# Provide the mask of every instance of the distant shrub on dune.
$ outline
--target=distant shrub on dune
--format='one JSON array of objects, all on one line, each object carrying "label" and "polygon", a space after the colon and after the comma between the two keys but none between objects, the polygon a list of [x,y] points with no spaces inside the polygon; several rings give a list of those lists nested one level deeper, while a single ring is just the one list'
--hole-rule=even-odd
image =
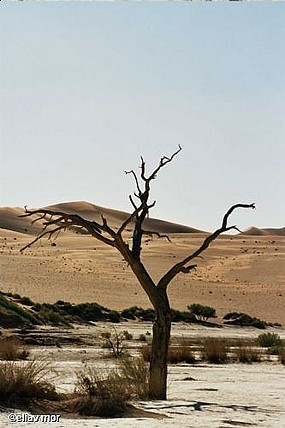
[{"label": "distant shrub on dune", "polygon": [[247,327],[253,327],[261,329],[265,329],[267,325],[267,323],[255,317],[251,317],[250,315],[243,313],[235,312],[231,312],[226,314],[223,318],[225,324],[231,325],[235,325]]},{"label": "distant shrub on dune", "polygon": [[144,321],[153,321],[155,318],[155,310],[150,308],[144,309],[140,307],[134,306],[129,308],[125,309],[121,312],[121,316],[124,318],[132,320],[138,319]]},{"label": "distant shrub on dune", "polygon": [[209,318],[215,318],[216,316],[216,310],[212,307],[195,303],[189,306],[187,306],[187,307],[189,311],[196,319],[196,321],[204,321],[204,322],[208,321]]},{"label": "distant shrub on dune", "polygon": [[7,297],[2,293],[0,293],[0,326],[7,328],[12,328],[19,327],[27,325],[31,325],[41,324],[41,322],[35,314],[28,310],[24,308],[16,302],[12,300],[7,295]]}]

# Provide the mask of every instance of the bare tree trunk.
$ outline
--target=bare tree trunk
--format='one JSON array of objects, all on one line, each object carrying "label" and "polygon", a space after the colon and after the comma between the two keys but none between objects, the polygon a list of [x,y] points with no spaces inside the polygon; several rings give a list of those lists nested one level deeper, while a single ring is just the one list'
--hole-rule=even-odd
[{"label": "bare tree trunk", "polygon": [[150,367],[149,399],[167,400],[167,361],[169,342],[171,330],[171,311],[166,293],[163,299],[163,308],[160,303],[160,307],[156,308],[156,319],[153,325],[153,337],[151,354]]},{"label": "bare tree trunk", "polygon": [[[40,234],[20,250],[22,251],[31,246],[45,236],[57,236],[60,231],[76,227],[87,231],[95,238],[105,244],[117,249],[131,268],[138,281],[148,296],[156,312],[156,319],[153,325],[153,339],[150,366],[149,398],[166,400],[167,384],[167,363],[168,351],[171,329],[171,311],[167,294],[167,288],[170,282],[180,273],[187,273],[196,268],[196,264],[187,264],[200,256],[219,235],[230,230],[240,230],[235,226],[228,226],[228,219],[232,212],[238,208],[255,208],[255,204],[236,204],[230,207],[223,218],[221,227],[206,237],[198,249],[171,267],[156,284],[141,259],[142,243],[143,236],[147,234],[161,235],[155,231],[143,231],[144,220],[148,215],[150,209],[154,207],[155,201],[149,204],[150,190],[150,185],[162,168],[172,161],[181,150],[180,145],[177,151],[170,156],[163,156],[158,165],[151,174],[147,176],[145,161],[141,156],[140,176],[133,170],[125,172],[132,175],[136,185],[135,200],[131,195],[129,197],[133,207],[133,211],[120,226],[118,230],[110,227],[106,218],[101,214],[101,223],[95,220],[91,221],[85,219],[78,214],[69,214],[64,212],[48,209],[28,210],[25,206],[25,214],[19,217],[35,216],[34,222],[43,221],[43,228]],[[133,231],[132,238],[132,248],[129,247],[128,239],[124,238],[123,234],[128,227]],[[134,202],[139,200],[138,205]]]}]

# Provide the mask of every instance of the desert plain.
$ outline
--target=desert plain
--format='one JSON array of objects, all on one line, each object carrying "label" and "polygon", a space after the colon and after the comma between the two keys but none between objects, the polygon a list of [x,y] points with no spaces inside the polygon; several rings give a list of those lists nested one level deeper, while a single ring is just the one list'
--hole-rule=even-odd
[{"label": "desert plain", "polygon": [[[150,303],[126,263],[116,251],[87,235],[68,231],[60,234],[56,240],[42,239],[23,252],[19,251],[33,239],[34,234],[39,231],[29,218],[23,220],[18,217],[24,210],[2,208],[0,212],[0,291],[29,296],[35,302],[55,303],[58,299],[75,303],[95,302],[114,310],[122,310],[132,306],[151,307]],[[167,426],[208,428],[237,426],[276,427],[285,426],[285,402],[284,398],[285,372],[284,366],[274,360],[249,365],[235,364],[218,365],[204,364],[189,365],[182,364],[169,367],[169,400],[165,402],[140,402],[139,407],[164,417],[112,419],[61,419],[57,427],[158,427]],[[217,314],[216,322],[221,325],[225,314],[229,312],[242,312],[280,326],[268,328],[285,338],[285,243],[284,228],[277,231],[251,228],[247,233],[220,236],[197,261],[197,269],[189,274],[177,276],[169,286],[169,296],[172,309],[187,310],[187,305],[198,303],[215,307]],[[171,266],[191,253],[202,243],[207,233],[192,228],[184,229],[170,223],[150,223],[148,227],[167,234],[170,240],[153,236],[144,238],[142,259],[154,279],[158,280]],[[64,350],[55,348],[31,349],[36,357],[41,351],[57,365],[59,387],[67,390],[72,388],[74,381],[72,373],[86,360],[103,366],[107,363],[91,357],[93,352],[98,352],[91,347],[84,348],[67,346]],[[173,326],[173,336],[196,337],[220,336],[225,337],[256,337],[261,333],[257,329],[225,326],[221,328],[212,328],[178,323]],[[119,328],[131,331],[134,335],[151,331],[151,325],[140,322],[119,323]],[[90,218],[98,216],[97,207],[86,203],[77,203],[68,207]],[[93,334],[108,327],[100,324],[93,326],[76,328],[71,334]],[[104,213],[113,225],[117,226],[124,217],[123,213],[105,209]],[[0,417],[0,425],[4,427],[12,426],[7,417],[8,410],[3,408]],[[30,422],[27,426],[41,426]],[[126,240],[132,237],[126,233]],[[24,424],[14,423],[18,427]]]}]

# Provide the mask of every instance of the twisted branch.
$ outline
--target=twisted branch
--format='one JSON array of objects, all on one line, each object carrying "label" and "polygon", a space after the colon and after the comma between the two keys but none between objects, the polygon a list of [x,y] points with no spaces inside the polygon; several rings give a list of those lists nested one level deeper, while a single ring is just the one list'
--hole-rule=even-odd
[{"label": "twisted branch", "polygon": [[199,248],[193,253],[180,262],[176,264],[162,277],[158,283],[157,288],[160,289],[166,289],[168,285],[175,276],[180,272],[187,273],[188,268],[190,268],[189,271],[194,267],[185,267],[186,264],[197,257],[208,248],[212,241],[213,241],[221,234],[228,231],[233,230],[240,230],[235,226],[228,226],[228,219],[233,211],[239,208],[248,208],[255,209],[255,204],[253,203],[251,204],[236,204],[230,207],[226,213],[223,218],[221,227],[211,234],[207,236]]},{"label": "twisted branch", "polygon": [[[89,221],[77,214],[68,214],[63,212],[46,209],[29,210],[25,205],[25,214],[18,216],[21,217],[28,217],[37,215],[41,215],[32,222],[34,223],[37,221],[45,219],[49,214],[50,218],[43,223],[43,229],[32,242],[21,248],[21,252],[30,247],[44,236],[49,235],[49,239],[56,233],[71,227],[78,226],[86,230],[94,237],[108,245],[114,246],[114,240],[116,236],[116,232],[112,229],[109,226],[106,219],[102,216],[102,225],[95,221]],[[106,236],[102,235],[103,232],[107,233],[112,239],[107,238]],[[58,226],[53,229],[49,228],[52,226]]]}]

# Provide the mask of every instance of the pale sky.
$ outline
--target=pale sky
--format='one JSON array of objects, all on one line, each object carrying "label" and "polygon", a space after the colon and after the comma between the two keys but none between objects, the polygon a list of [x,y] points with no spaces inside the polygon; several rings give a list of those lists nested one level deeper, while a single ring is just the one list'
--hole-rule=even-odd
[{"label": "pale sky", "polygon": [[272,3],[110,2],[0,2],[1,46],[1,78],[0,97],[1,119],[1,206],[43,206],[57,202],[83,200],[115,209],[130,210],[128,195],[135,189],[130,176],[125,176],[124,171],[138,167],[142,154],[152,169],[163,155],[170,155],[180,144],[184,150],[161,173],[153,184],[153,198],[157,200],[152,216],[207,230],[217,229],[225,211],[235,202],[256,203],[257,210],[234,215],[232,221],[243,229],[253,225],[260,227],[285,227],[285,119],[285,3]]}]

